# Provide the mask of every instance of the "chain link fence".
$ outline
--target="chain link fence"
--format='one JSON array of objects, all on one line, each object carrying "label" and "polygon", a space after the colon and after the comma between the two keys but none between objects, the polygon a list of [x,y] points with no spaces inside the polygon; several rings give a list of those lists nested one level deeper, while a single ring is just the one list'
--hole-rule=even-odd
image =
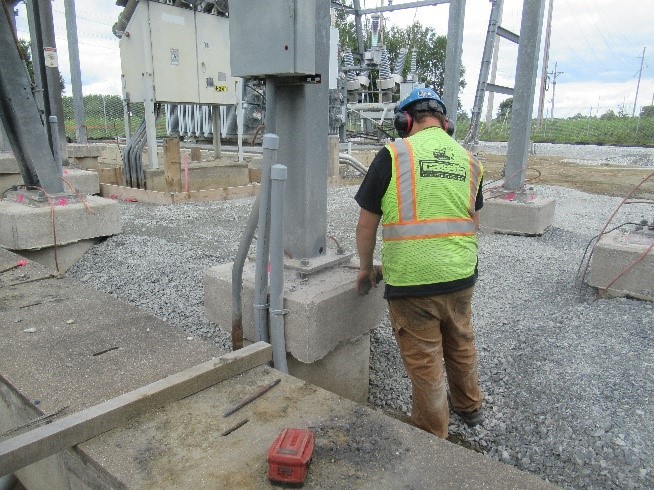
[{"label": "chain link fence", "polygon": [[[654,148],[654,106],[645,106],[633,117],[621,111],[616,112],[609,110],[599,116],[583,116],[580,110],[575,116],[566,118],[543,118],[540,122],[534,118],[532,125],[531,140],[536,142],[650,147]],[[125,127],[123,101],[119,95],[85,95],[84,100],[88,140],[123,140],[125,136]],[[392,124],[392,111],[381,124],[355,111],[349,111],[346,124],[348,138],[358,138],[371,142],[397,136]],[[482,121],[477,137],[481,141],[508,141],[511,122],[510,113],[499,115],[490,122]],[[66,134],[70,142],[77,140],[72,97],[63,97]],[[130,108],[130,135],[134,132],[144,119],[144,107],[142,103],[131,103]],[[457,138],[462,140],[470,129],[470,117],[462,111],[457,118]],[[245,116],[246,134],[252,133],[254,128],[261,124],[262,116],[260,108],[250,118],[246,107]],[[166,115],[162,108],[162,114],[157,121],[157,138],[167,137]]]}]

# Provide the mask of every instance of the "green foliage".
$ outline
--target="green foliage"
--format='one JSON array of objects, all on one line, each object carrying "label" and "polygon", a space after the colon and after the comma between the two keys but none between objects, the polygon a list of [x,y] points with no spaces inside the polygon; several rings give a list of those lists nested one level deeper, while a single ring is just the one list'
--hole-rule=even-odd
[{"label": "green foliage", "polygon": [[654,105],[648,105],[650,106],[645,106],[641,109],[640,116],[642,118],[654,118]]},{"label": "green foliage", "polygon": [[[35,79],[33,63],[31,50],[31,41],[23,39],[18,39],[18,49],[21,57],[24,61],[32,84],[35,84]],[[62,97],[65,91],[65,82],[60,72],[57,68],[59,79]]]},{"label": "green foliage", "polygon": [[[402,28],[393,25],[384,35],[384,42],[389,54],[392,66],[394,66],[401,48],[417,49],[416,68],[418,80],[435,89],[439,94],[443,94],[446,44],[446,37],[437,35],[432,27],[424,27],[418,22],[414,22],[410,27]],[[410,54],[408,54],[402,74],[405,78],[410,69]],[[463,77],[460,83],[461,88],[465,88],[465,81]],[[462,70],[462,78],[464,70]]]},{"label": "green foliage", "polygon": [[509,98],[501,102],[499,106],[497,116],[497,120],[502,121],[509,119],[511,115],[512,109],[513,98]]},{"label": "green foliage", "polygon": [[[122,97],[115,95],[91,94],[83,97],[86,119],[87,135],[89,139],[104,139],[125,138],[125,129]],[[70,139],[74,140],[76,135],[73,102],[73,97],[63,96],[63,103],[66,133]],[[130,131],[132,135],[144,119],[144,105],[140,103],[131,103],[130,108]],[[157,137],[166,137],[166,124],[165,117],[159,117],[157,121]]]},{"label": "green foliage", "polygon": [[[613,117],[594,117],[559,119],[544,119],[539,129],[536,119],[532,121],[531,140],[538,143],[577,144],[654,147],[654,118],[622,118],[613,113]],[[510,126],[510,120],[495,120],[489,125],[482,122],[478,136],[479,141],[508,141]],[[463,139],[469,130],[470,122],[457,120],[457,139]]]}]

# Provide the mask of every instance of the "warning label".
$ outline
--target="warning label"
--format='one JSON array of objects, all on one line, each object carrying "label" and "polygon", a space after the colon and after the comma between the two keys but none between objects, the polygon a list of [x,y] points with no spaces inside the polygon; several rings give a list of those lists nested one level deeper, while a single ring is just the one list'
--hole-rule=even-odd
[{"label": "warning label", "polygon": [[45,66],[54,68],[58,67],[58,60],[56,48],[52,47],[44,47],[44,57],[45,61],[44,62]]}]

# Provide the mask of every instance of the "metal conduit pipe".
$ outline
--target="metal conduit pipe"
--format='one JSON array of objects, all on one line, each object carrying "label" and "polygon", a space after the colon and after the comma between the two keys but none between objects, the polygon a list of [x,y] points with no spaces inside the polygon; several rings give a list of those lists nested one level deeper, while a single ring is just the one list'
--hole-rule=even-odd
[{"label": "metal conduit pipe", "polygon": [[270,262],[271,277],[270,282],[270,331],[274,368],[288,374],[284,329],[285,323],[284,317],[287,312],[283,307],[284,259],[283,241],[284,237],[284,204],[287,175],[287,166],[276,164],[271,167],[271,179]]},{"label": "metal conduit pipe", "polygon": [[275,134],[266,134],[263,138],[262,146],[263,152],[261,181],[258,223],[256,254],[255,288],[254,295],[254,322],[256,341],[269,342],[268,325],[268,304],[267,299],[268,293],[269,234],[270,212],[270,176],[271,168],[276,162],[279,139]]},{"label": "metal conduit pipe", "polygon": [[366,175],[367,173],[367,168],[363,164],[353,157],[349,155],[345,154],[339,154],[339,163],[343,163],[350,166],[361,173],[361,174]]},{"label": "metal conduit pipe", "polygon": [[387,103],[389,104],[381,103],[356,103],[354,104],[348,104],[347,107],[348,109],[358,111],[386,111],[390,109],[394,109],[397,103]]},{"label": "metal conduit pipe", "polygon": [[143,121],[123,151],[124,171],[124,175],[127,186],[134,187],[136,180],[134,156],[135,149],[138,145],[145,134],[145,121]]},{"label": "metal conduit pipe", "polygon": [[232,269],[232,330],[231,334],[233,351],[243,348],[243,334],[242,293],[242,279],[244,264],[257,227],[259,212],[260,196],[258,193],[253,205],[244,231],[239,245]]},{"label": "metal conduit pipe", "polygon": [[[142,161],[142,154],[143,150],[147,143],[147,131],[144,132],[140,140],[136,146],[133,156],[134,162],[133,171],[136,178],[136,188],[142,188],[144,183],[144,175]],[[157,151],[156,146],[154,149],[155,153]]]},{"label": "metal conduit pipe", "polygon": [[117,22],[113,25],[112,30],[113,33],[116,37],[121,38],[131,18],[138,3],[138,0],[129,0],[125,6],[122,12],[119,14]]},{"label": "metal conduit pipe", "polygon": [[131,187],[140,188],[140,183],[139,179],[140,175],[139,168],[141,159],[140,154],[146,142],[146,136],[145,121],[143,124],[143,128],[139,128],[139,132],[135,136],[130,142],[129,159],[129,166],[130,185]]}]

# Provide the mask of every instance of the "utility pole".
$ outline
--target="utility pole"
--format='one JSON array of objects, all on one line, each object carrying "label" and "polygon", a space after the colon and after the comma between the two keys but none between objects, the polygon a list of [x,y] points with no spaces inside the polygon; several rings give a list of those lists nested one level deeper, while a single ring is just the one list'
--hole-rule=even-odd
[{"label": "utility pole", "polygon": [[557,77],[563,73],[565,72],[558,72],[557,69],[557,62],[555,62],[555,67],[553,72],[547,73],[552,76],[552,95],[551,104],[550,119],[554,119],[554,107],[555,93],[556,81]]},{"label": "utility pole", "polygon": [[[34,77],[38,89],[36,93],[37,103],[44,114],[44,123],[53,155],[57,154],[55,148],[58,142],[60,149],[59,154],[64,161],[58,163],[67,163],[67,148],[58,64],[51,1],[26,0],[31,42]],[[58,135],[53,133],[54,128],[47,124],[50,116],[57,116]]]},{"label": "utility pole", "polygon": [[[493,54],[491,64],[490,84],[495,84],[496,78],[498,60],[500,36],[496,36],[494,41]],[[494,92],[490,91],[488,95],[486,122],[487,126],[490,126],[493,116],[494,96]],[[503,11],[503,1],[498,6],[498,23],[501,24]]]},{"label": "utility pole", "polygon": [[551,27],[553,8],[553,0],[550,0],[544,44],[543,62],[541,78],[539,102],[537,115],[538,127],[541,128],[543,115],[545,94],[547,87],[547,73],[548,67],[551,32]]},{"label": "utility pole", "polygon": [[73,105],[76,124],[76,138],[78,143],[87,143],[87,135],[83,102],[83,96],[80,63],[77,30],[75,8],[75,0],[64,0],[66,24],[71,75],[71,81],[73,96]]},{"label": "utility pole", "polygon": [[641,78],[644,61],[644,58],[646,47],[643,47],[643,52],[641,56],[641,62],[638,77],[637,87],[636,92],[634,104],[632,112],[632,117],[636,116],[635,115],[635,111],[637,106],[637,102],[639,89]]}]

